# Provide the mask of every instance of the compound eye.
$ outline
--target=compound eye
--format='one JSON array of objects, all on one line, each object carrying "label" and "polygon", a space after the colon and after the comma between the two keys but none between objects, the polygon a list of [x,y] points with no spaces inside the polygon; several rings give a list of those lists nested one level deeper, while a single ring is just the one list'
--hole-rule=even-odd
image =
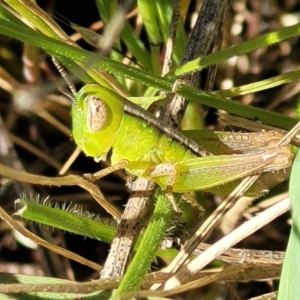
[{"label": "compound eye", "polygon": [[107,109],[103,101],[99,98],[95,96],[88,96],[87,99],[87,113],[86,118],[87,126],[90,131],[97,131],[102,129],[105,124],[107,120],[107,116],[108,114]]}]

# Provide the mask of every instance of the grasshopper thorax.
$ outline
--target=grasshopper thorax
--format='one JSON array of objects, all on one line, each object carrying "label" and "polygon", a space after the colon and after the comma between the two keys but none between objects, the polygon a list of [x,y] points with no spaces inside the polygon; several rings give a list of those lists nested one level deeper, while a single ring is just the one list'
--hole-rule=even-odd
[{"label": "grasshopper thorax", "polygon": [[91,95],[86,97],[85,102],[86,100],[86,123],[88,130],[94,132],[102,129],[104,125],[105,125],[107,120],[108,114],[107,108],[105,104],[101,99],[94,95]]}]

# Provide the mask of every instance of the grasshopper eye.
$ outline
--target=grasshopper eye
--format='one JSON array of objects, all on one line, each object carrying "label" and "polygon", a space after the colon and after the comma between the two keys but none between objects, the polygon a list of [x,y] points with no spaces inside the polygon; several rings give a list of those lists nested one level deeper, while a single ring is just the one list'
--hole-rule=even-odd
[{"label": "grasshopper eye", "polygon": [[87,113],[86,118],[87,126],[90,131],[97,131],[103,128],[107,120],[107,116],[108,114],[107,109],[104,103],[98,97],[94,96],[88,96],[87,99]]}]

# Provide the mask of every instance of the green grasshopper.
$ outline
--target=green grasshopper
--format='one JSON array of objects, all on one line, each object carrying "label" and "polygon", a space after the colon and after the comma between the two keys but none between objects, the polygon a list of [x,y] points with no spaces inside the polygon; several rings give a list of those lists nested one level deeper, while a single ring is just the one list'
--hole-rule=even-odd
[{"label": "green grasshopper", "polygon": [[[74,98],[72,108],[73,138],[81,150],[88,156],[93,157],[96,161],[105,160],[110,149],[112,149],[111,162],[113,166],[120,164],[130,173],[154,181],[164,190],[168,192],[176,192],[180,193],[214,188],[247,176],[264,172],[277,171],[286,168],[290,165],[293,156],[289,146],[273,147],[280,138],[275,136],[265,147],[257,148],[254,152],[250,153],[213,156],[203,148],[175,130],[167,127],[159,120],[147,112],[112,91],[97,84],[87,84],[76,94],[72,88]],[[249,138],[244,135],[244,140]]]}]

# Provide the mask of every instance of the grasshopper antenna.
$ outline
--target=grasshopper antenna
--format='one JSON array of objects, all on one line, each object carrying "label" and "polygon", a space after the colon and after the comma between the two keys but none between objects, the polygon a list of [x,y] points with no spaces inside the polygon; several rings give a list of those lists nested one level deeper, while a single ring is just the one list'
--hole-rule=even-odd
[{"label": "grasshopper antenna", "polygon": [[70,98],[73,103],[77,103],[75,96],[77,92],[75,87],[69,76],[68,76],[66,72],[59,62],[53,57],[52,56],[52,60],[55,66],[65,81],[69,88],[71,92],[71,93],[60,88],[60,91],[64,94],[69,98]]}]

